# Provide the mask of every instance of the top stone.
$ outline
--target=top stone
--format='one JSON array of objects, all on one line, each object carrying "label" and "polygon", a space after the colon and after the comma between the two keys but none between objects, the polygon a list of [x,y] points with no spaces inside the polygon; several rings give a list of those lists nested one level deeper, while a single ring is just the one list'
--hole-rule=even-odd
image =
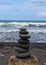
[{"label": "top stone", "polygon": [[20,28],[21,31],[26,31],[26,28]]}]

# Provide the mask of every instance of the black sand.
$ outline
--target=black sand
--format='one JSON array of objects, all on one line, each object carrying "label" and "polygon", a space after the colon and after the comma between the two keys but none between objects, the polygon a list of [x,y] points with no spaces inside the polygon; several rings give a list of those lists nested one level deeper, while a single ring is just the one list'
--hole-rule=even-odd
[{"label": "black sand", "polygon": [[[31,54],[37,56],[38,60],[39,60],[39,64],[37,65],[44,65],[45,62],[46,64],[46,48],[43,47],[41,43],[41,47],[39,44],[40,47],[37,46],[37,44],[33,44],[32,46],[31,44],[32,48],[30,48],[31,52]],[[8,65],[8,61],[10,56],[13,55],[17,54],[16,53],[14,45],[13,47],[9,47],[9,49],[6,45],[5,47],[0,47],[0,65]],[[44,45],[43,43],[44,47],[46,44]]]}]

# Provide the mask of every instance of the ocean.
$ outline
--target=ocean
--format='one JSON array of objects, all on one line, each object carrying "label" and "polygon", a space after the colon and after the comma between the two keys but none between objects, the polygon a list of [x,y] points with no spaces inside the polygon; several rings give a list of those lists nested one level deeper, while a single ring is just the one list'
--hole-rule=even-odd
[{"label": "ocean", "polygon": [[19,32],[20,28],[24,28],[23,27],[27,29],[28,32],[29,30],[30,38],[31,39],[29,39],[31,43],[35,43],[40,42],[41,43],[42,42],[46,43],[46,21],[22,21],[24,20],[20,21],[10,20],[11,21],[5,20],[4,21],[0,21],[0,42],[17,42],[19,38]]}]

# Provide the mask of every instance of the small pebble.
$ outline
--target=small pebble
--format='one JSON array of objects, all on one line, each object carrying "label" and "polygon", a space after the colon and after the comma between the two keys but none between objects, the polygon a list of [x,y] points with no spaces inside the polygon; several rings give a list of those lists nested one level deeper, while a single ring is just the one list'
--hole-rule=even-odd
[{"label": "small pebble", "polygon": [[2,54],[0,54],[0,56],[5,56]]},{"label": "small pebble", "polygon": [[43,64],[46,65],[46,63]]}]

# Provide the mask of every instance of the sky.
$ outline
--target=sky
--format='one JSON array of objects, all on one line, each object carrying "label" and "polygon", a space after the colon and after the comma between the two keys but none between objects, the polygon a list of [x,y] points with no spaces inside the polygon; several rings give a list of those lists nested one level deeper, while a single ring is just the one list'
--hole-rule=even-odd
[{"label": "sky", "polygon": [[46,0],[0,0],[0,20],[46,20]]}]

